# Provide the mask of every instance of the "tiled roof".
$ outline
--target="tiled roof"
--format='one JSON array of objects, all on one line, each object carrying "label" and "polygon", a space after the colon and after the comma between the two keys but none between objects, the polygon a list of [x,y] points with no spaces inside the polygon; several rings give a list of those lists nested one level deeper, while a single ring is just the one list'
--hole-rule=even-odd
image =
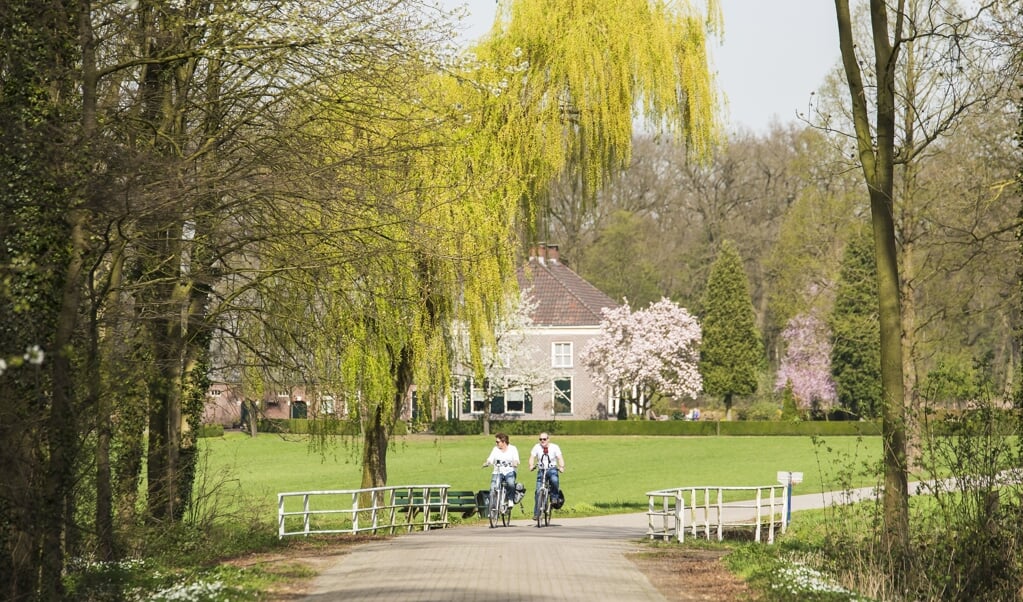
[{"label": "tiled roof", "polygon": [[598,326],[602,319],[601,309],[608,307],[616,307],[620,305],[559,261],[555,250],[554,257],[545,258],[532,256],[525,267],[518,269],[518,279],[520,288],[527,292],[536,306],[531,317],[535,326]]}]

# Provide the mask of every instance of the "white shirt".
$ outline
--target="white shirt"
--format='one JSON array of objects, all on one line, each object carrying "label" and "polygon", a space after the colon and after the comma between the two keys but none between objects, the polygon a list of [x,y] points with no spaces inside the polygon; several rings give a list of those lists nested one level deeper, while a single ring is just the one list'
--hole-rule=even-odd
[{"label": "white shirt", "polygon": [[494,465],[493,473],[498,473],[504,475],[515,471],[515,467],[520,463],[519,453],[514,445],[508,444],[505,450],[502,451],[499,447],[495,446],[487,459],[486,464]]},{"label": "white shirt", "polygon": [[535,459],[535,465],[542,469],[559,466],[559,457],[561,460],[560,464],[563,464],[563,457],[559,446],[554,443],[548,443],[546,451],[546,457],[544,457],[544,450],[542,444],[538,443],[533,446],[531,453],[531,457]]}]

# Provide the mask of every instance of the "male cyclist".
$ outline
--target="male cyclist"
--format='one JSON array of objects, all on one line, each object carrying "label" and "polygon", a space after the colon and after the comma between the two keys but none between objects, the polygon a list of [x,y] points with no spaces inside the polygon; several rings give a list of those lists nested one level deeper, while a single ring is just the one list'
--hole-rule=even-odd
[{"label": "male cyclist", "polygon": [[555,499],[559,491],[559,473],[565,470],[564,458],[559,446],[549,441],[549,434],[543,431],[539,436],[539,441],[533,447],[530,453],[529,464],[530,471],[538,469],[536,491],[534,497],[534,520],[537,519],[541,510],[538,506],[538,496],[542,483],[544,474],[546,471],[549,486],[551,499]]}]

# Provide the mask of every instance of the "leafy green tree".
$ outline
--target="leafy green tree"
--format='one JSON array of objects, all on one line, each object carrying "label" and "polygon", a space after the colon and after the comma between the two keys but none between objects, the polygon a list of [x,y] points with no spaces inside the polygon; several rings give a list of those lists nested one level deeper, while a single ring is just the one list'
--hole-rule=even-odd
[{"label": "leafy green tree", "polygon": [[876,269],[869,231],[863,227],[847,244],[840,271],[837,294],[830,319],[832,337],[831,366],[839,405],[855,415],[867,418],[876,418],[881,410],[880,338],[877,312],[877,296]]},{"label": "leafy green tree", "polygon": [[651,229],[651,220],[627,211],[618,211],[613,214],[607,226],[597,234],[596,240],[586,251],[584,276],[598,288],[617,300],[627,298],[632,305],[644,307],[658,301],[662,296],[657,285],[657,273],[649,252],[649,235],[644,234]]},{"label": "leafy green tree", "polygon": [[822,133],[810,129],[797,139],[799,152],[792,160],[802,167],[798,171],[803,177],[804,184],[784,211],[776,243],[769,248],[760,251],[770,284],[767,288],[769,300],[767,329],[781,331],[794,316],[815,311],[828,312],[833,301],[833,288],[842,258],[843,243],[861,222],[866,206],[862,199],[862,184],[856,181],[855,172],[850,173],[840,156]]},{"label": "leafy green tree", "polygon": [[740,257],[734,245],[726,239],[722,244],[717,258],[712,266],[702,302],[701,322],[703,330],[703,340],[700,353],[700,368],[706,393],[723,397],[727,419],[731,419],[732,404],[736,395],[745,396],[756,392],[761,371],[764,363],[762,337],[756,326],[756,317],[750,296],[748,280]]}]

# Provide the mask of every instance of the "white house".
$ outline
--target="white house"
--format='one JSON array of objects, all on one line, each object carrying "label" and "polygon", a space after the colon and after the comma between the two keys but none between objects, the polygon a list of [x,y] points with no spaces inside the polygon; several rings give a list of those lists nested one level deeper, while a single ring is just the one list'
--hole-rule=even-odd
[{"label": "white house", "polygon": [[473,419],[483,413],[489,400],[491,416],[498,419],[603,419],[615,413],[609,391],[598,388],[588,376],[579,358],[588,341],[598,334],[603,308],[619,306],[614,300],[585,280],[560,261],[557,244],[540,244],[532,248],[527,263],[518,270],[519,285],[529,302],[531,324],[524,328],[522,344],[529,349],[534,374],[543,374],[539,379],[512,379],[504,383],[476,382],[471,378],[464,379],[458,406],[460,419]]}]

